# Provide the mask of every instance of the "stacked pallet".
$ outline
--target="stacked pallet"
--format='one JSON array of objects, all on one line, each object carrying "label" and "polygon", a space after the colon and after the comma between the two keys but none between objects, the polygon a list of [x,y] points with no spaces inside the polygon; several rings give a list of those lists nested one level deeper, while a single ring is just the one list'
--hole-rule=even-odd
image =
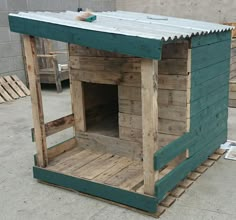
[{"label": "stacked pallet", "polygon": [[28,89],[19,78],[15,75],[11,76],[6,76],[0,77],[0,103],[8,102],[16,99],[30,95],[30,91]]},{"label": "stacked pallet", "polygon": [[[231,49],[230,71],[229,88],[229,107],[235,107],[236,109],[236,29],[235,29],[233,30],[232,31]],[[225,25],[236,26],[236,23],[225,23]]]},{"label": "stacked pallet", "polygon": [[233,107],[236,108],[236,77],[235,77],[231,79],[230,78],[229,91],[229,107]]}]

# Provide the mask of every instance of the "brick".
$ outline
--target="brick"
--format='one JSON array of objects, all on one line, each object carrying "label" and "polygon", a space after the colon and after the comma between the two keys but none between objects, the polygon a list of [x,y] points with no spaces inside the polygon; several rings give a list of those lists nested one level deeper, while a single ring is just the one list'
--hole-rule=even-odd
[{"label": "brick", "polygon": [[[27,9],[27,0],[7,0],[8,6],[8,10],[11,11],[9,10],[22,11],[26,11]],[[36,2],[40,2],[42,1],[38,1]]]},{"label": "brick", "polygon": [[10,31],[8,27],[0,27],[0,43],[5,42],[11,41],[10,40]]},{"label": "brick", "polygon": [[8,12],[1,12],[0,10],[0,27],[8,27],[9,26],[8,19]]},{"label": "brick", "polygon": [[20,70],[24,69],[24,65],[22,56],[17,56],[13,58],[14,62],[13,60],[14,64],[15,70]]}]

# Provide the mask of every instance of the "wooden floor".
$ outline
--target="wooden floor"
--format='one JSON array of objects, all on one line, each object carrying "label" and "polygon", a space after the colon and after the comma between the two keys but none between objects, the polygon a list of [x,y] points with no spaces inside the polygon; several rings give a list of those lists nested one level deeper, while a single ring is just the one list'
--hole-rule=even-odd
[{"label": "wooden floor", "polygon": [[95,151],[81,149],[77,147],[57,157],[49,162],[47,169],[57,172],[72,176],[90,180],[96,182],[117,187],[131,191],[136,191],[141,193],[143,186],[143,176],[142,161],[133,161],[125,157],[110,154],[110,153],[95,152]]}]

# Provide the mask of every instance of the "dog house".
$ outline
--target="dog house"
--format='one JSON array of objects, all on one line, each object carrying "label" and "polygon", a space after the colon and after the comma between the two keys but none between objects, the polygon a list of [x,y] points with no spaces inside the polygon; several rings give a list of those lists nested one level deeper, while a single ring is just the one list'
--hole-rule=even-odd
[{"label": "dog house", "polygon": [[[93,13],[98,17],[94,22],[79,21],[75,18],[83,12],[64,12],[60,13],[40,12],[10,14],[9,19],[11,31],[23,34],[28,75],[30,84],[34,125],[34,133],[37,151],[33,173],[36,179],[146,211],[154,214],[159,204],[170,190],[174,189],[188,174],[196,168],[227,139],[228,95],[228,86],[230,66],[231,27],[217,24],[146,14],[117,11],[113,12]],[[38,72],[34,37],[41,37],[69,43],[70,75],[70,83],[72,106],[72,114],[51,122],[44,122],[40,83]],[[69,127],[74,127],[74,138],[52,147],[47,147],[46,137]]]}]

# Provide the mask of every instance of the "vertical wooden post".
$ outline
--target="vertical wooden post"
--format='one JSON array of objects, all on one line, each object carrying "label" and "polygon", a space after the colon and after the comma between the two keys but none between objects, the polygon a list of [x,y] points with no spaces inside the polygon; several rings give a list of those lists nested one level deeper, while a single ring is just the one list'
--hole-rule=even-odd
[{"label": "vertical wooden post", "polygon": [[38,71],[38,66],[36,50],[35,38],[31,36],[25,35],[24,34],[23,39],[25,52],[26,64],[28,76],[31,95],[32,108],[32,112],[35,131],[35,139],[37,151],[37,165],[41,167],[46,167],[48,163],[47,150],[46,137],[44,121],[43,107],[42,103],[41,88],[40,79]]},{"label": "vertical wooden post", "polygon": [[158,148],[158,65],[157,61],[146,59],[142,59],[141,66],[142,96],[142,112],[143,146],[143,159],[144,181],[144,194],[154,195],[155,191],[155,181],[154,158],[154,154]]},{"label": "vertical wooden post", "polygon": [[[70,84],[71,98],[72,107],[72,111],[74,115],[74,119],[75,123],[74,124],[74,129],[76,135],[76,132],[86,131],[86,123],[85,112],[84,93],[83,82],[76,80],[75,80],[73,76],[72,78],[71,71],[69,71]],[[69,50],[69,60],[71,55],[70,52],[70,48]]]}]

